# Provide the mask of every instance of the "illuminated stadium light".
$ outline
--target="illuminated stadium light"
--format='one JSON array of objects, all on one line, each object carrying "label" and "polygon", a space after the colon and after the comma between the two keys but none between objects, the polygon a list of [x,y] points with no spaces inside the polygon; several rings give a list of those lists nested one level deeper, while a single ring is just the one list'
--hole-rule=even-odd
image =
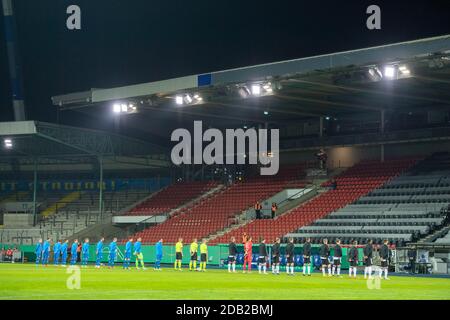
[{"label": "illuminated stadium light", "polygon": [[269,112],[268,111],[264,111],[264,115],[269,115]]},{"label": "illuminated stadium light", "polygon": [[184,99],[187,104],[191,104],[193,101],[192,97],[188,94],[186,94],[184,98]]},{"label": "illuminated stadium light", "polygon": [[402,75],[410,75],[411,73],[407,66],[405,65],[400,65],[402,66],[398,66],[400,67],[398,68]]},{"label": "illuminated stadium light", "polygon": [[183,105],[183,97],[181,96],[176,96],[175,99],[177,105]]},{"label": "illuminated stadium light", "polygon": [[261,86],[258,84],[253,84],[251,87],[252,96],[253,95],[260,95],[261,93]]},{"label": "illuminated stadium light", "polygon": [[384,69],[384,75],[385,77],[390,79],[394,79],[396,75],[396,67],[394,66],[386,66]]},{"label": "illuminated stadium light", "polygon": [[194,99],[198,102],[202,102],[203,100],[203,99],[199,94],[195,94],[194,97]]},{"label": "illuminated stadium light", "polygon": [[126,113],[128,110],[128,105],[123,103],[122,105],[121,103],[121,111],[122,113]]},{"label": "illuminated stadium light", "polygon": [[113,105],[113,112],[115,113],[119,113],[121,112],[121,108],[120,104],[117,104],[117,103]]},{"label": "illuminated stadium light", "polygon": [[371,79],[371,80],[376,81],[380,81],[383,77],[383,76],[381,72],[378,67],[372,67],[374,68],[370,68],[368,72]]},{"label": "illuminated stadium light", "polygon": [[11,139],[10,138],[6,138],[5,140],[4,138],[4,144],[5,148],[10,149],[13,147],[13,144]]},{"label": "illuminated stadium light", "polygon": [[327,120],[330,120],[330,117],[328,116],[324,118]]}]

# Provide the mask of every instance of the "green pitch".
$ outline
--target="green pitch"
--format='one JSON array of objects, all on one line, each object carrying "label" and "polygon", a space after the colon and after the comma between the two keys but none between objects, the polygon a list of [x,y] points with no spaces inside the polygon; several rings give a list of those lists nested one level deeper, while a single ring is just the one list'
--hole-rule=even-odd
[{"label": "green pitch", "polygon": [[36,267],[31,264],[1,264],[0,269],[0,299],[167,299],[327,299],[450,299],[450,279],[401,277],[392,276],[390,281],[381,281],[381,288],[376,289],[376,284],[368,285],[361,275],[356,279],[349,279],[345,273],[342,278],[324,278],[317,273],[310,277],[303,277],[299,272],[295,276],[279,275],[261,275],[254,271],[250,274],[230,274],[225,270],[208,270],[204,273],[190,272],[186,269],[182,272],[167,268],[160,272],[151,269],[123,271],[119,266],[115,270],[89,268],[81,270],[81,289],[67,289],[67,280],[69,276],[65,268],[50,266],[46,268]]}]

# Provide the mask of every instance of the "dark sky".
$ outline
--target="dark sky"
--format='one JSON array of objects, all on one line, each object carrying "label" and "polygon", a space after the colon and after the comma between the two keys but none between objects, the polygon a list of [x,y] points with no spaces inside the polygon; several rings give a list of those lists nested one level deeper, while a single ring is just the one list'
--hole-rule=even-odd
[{"label": "dark sky", "polygon": [[[446,34],[450,34],[450,1],[409,1],[399,0],[381,1],[347,0],[343,1],[223,0],[180,0],[45,0],[41,1],[13,0],[15,5],[26,98],[28,119],[55,122],[56,112],[49,99],[53,95],[83,90],[93,87],[107,87],[131,84],[248,65],[334,52]],[[7,60],[5,50],[3,20],[0,16],[0,121],[13,120]],[[371,4],[380,4],[382,12],[382,31],[370,31],[365,27],[366,7]],[[68,31],[66,27],[66,7],[71,4],[79,4],[82,11],[82,31]]]}]

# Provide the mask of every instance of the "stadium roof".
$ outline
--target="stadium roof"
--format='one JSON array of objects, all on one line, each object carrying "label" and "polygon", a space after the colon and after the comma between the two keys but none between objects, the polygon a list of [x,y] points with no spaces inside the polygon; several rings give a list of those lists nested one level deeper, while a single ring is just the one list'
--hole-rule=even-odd
[{"label": "stadium roof", "polygon": [[34,121],[22,121],[18,122],[4,122],[0,123],[0,137],[2,138],[0,150],[0,159],[24,158],[27,159],[51,159],[70,158],[71,160],[80,161],[80,158],[93,157],[104,157],[108,159],[122,159],[126,157],[144,158],[147,165],[156,167],[167,166],[167,150],[157,146],[139,140],[105,132]]},{"label": "stadium roof", "polygon": [[[233,127],[263,123],[287,123],[313,117],[330,117],[352,116],[359,113],[399,110],[411,112],[425,108],[448,108],[450,104],[450,35],[436,37],[362,49],[233,69],[115,88],[97,89],[52,97],[53,104],[64,110],[75,109],[97,116],[101,111],[110,113],[114,104],[126,103],[133,107],[133,113],[128,115],[133,122],[133,126],[166,136],[169,130],[199,119],[209,119],[225,127]],[[162,126],[163,120],[169,120]]]}]

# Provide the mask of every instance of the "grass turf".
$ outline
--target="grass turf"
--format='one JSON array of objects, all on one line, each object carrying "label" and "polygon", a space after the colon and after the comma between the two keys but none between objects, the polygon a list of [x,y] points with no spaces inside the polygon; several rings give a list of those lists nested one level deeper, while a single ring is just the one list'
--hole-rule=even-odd
[{"label": "grass turf", "polygon": [[299,272],[294,276],[288,276],[283,273],[277,276],[271,274],[261,275],[254,271],[250,274],[230,274],[225,270],[208,270],[204,273],[190,272],[185,268],[182,272],[167,268],[160,272],[151,269],[126,271],[117,266],[113,271],[107,268],[95,269],[91,266],[86,269],[81,269],[81,288],[77,290],[67,289],[66,283],[69,276],[66,272],[66,268],[50,266],[45,268],[27,264],[1,264],[0,269],[0,299],[24,299],[28,300],[51,299],[160,299],[261,299],[423,299],[450,299],[450,278],[426,278],[398,276],[391,276],[389,281],[381,280],[381,289],[369,289],[366,280],[360,275],[355,279],[351,279],[344,273],[343,278],[324,278],[318,272],[309,277],[303,277]]}]

